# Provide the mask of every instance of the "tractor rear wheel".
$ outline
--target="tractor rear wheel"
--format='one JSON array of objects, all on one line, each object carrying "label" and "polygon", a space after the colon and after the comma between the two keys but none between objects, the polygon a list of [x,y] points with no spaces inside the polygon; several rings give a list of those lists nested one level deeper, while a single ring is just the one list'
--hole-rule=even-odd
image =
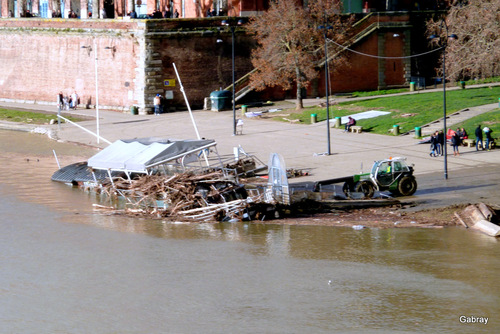
[{"label": "tractor rear wheel", "polygon": [[412,176],[404,176],[400,181],[398,185],[398,192],[403,196],[410,196],[414,194],[416,192],[417,188],[417,183],[414,177]]},{"label": "tractor rear wheel", "polygon": [[368,181],[364,180],[366,181],[361,181],[357,182],[355,186],[355,190],[356,192],[360,192],[364,194],[365,198],[372,198],[374,194],[375,190],[374,186],[373,185],[370,181]]}]

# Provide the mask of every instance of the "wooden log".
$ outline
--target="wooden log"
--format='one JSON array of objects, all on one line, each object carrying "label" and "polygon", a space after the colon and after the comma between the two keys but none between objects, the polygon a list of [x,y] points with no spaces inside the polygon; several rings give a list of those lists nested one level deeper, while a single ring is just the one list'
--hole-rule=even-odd
[{"label": "wooden log", "polygon": [[470,205],[464,209],[462,213],[462,217],[466,217],[469,219],[470,225],[472,225],[482,220],[486,220],[486,218],[478,208],[478,207],[474,205]]},{"label": "wooden log", "polygon": [[472,227],[490,236],[496,237],[500,236],[500,226],[497,225],[490,222],[486,220],[481,220],[472,226]]},{"label": "wooden log", "polygon": [[454,212],[454,214],[458,219],[461,224],[466,228],[468,228],[468,226],[461,218],[457,212]]},{"label": "wooden log", "polygon": [[485,217],[487,221],[491,221],[492,217],[493,217],[493,213],[489,207],[485,204],[483,203],[479,203],[477,206],[478,208],[484,216]]}]

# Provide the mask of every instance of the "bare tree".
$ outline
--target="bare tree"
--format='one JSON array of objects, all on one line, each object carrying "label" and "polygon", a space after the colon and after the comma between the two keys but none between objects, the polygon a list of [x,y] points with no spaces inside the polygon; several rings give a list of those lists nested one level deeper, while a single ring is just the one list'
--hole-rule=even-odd
[{"label": "bare tree", "polygon": [[[279,86],[285,89],[291,89],[295,84],[296,90],[296,109],[303,108],[301,89],[309,86],[311,80],[317,77],[318,73],[316,68],[324,57],[321,46],[324,42],[322,30],[318,29],[318,25],[326,25],[338,28],[342,26],[340,17],[341,9],[341,1],[334,1],[320,0],[305,9],[290,0],[278,0],[271,3],[268,11],[252,20],[248,29],[255,34],[259,45],[252,53],[252,62],[257,71],[251,75],[251,84],[256,90],[261,90],[268,86]],[[327,30],[330,36],[335,29]],[[335,33],[339,33],[345,29],[340,29]]]},{"label": "bare tree", "polygon": [[[456,1],[444,19],[448,29],[448,36],[455,33],[459,39],[452,41],[447,41],[446,58],[447,77],[454,81],[459,80],[490,77],[500,75],[500,0],[484,0],[480,1]],[[444,25],[440,19],[434,19],[427,23],[428,35],[435,34],[441,34],[441,41],[445,41],[446,29],[441,29]],[[441,66],[437,71],[441,73]]]}]

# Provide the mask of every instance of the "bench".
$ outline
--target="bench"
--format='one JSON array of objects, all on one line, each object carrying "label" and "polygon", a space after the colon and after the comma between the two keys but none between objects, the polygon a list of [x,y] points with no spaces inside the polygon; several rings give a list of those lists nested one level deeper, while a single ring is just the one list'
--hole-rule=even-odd
[{"label": "bench", "polygon": [[475,140],[473,139],[463,139],[462,143],[463,143],[464,146],[471,147],[475,147]]},{"label": "bench", "polygon": [[363,127],[361,126],[351,126],[350,129],[351,132],[356,133],[362,133]]}]

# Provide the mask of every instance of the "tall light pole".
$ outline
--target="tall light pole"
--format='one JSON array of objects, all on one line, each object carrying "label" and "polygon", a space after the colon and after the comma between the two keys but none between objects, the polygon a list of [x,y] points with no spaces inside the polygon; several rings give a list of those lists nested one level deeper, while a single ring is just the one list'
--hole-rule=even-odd
[{"label": "tall light pole", "polygon": [[331,26],[323,26],[323,25],[318,27],[319,30],[323,29],[324,35],[325,60],[324,64],[325,78],[326,103],[326,115],[327,137],[327,155],[331,155],[330,134],[330,130],[329,99],[329,80],[328,59],[327,36],[327,30],[334,28]]},{"label": "tall light pole", "polygon": [[[95,86],[96,104],[95,109],[96,107],[96,130],[97,142],[99,145],[100,141],[100,128],[99,123],[100,125],[99,116],[99,99],[98,76],[98,57],[96,40],[94,37],[93,42],[93,46],[87,45],[89,46],[83,46],[80,48],[87,49],[89,56],[92,51],[94,51],[94,56],[95,56],[94,60],[95,80]],[[114,47],[108,47],[110,46],[104,48],[106,49],[110,49],[115,50]]]},{"label": "tall light pole", "polygon": [[[446,57],[446,49],[448,45],[448,39],[454,40],[458,39],[457,35],[453,34],[449,35],[448,28],[446,21],[442,18],[440,25],[440,32],[439,36],[435,35],[431,35],[430,38],[432,40],[438,40],[438,46],[443,47],[442,64],[442,72],[443,94],[443,121],[444,141],[443,145],[444,167],[444,178],[448,180],[447,154],[447,130],[446,119],[447,115],[446,100],[446,67],[445,63]],[[441,37],[444,27],[445,33],[445,38]]]},{"label": "tall light pole", "polygon": [[[235,25],[231,25],[228,20],[224,20],[220,23],[223,25],[231,27],[230,28],[231,33],[232,37],[232,93],[233,115],[233,136],[237,135],[236,126],[236,115],[235,88],[235,29]],[[242,20],[238,20],[236,25],[241,25],[243,23]]]}]

